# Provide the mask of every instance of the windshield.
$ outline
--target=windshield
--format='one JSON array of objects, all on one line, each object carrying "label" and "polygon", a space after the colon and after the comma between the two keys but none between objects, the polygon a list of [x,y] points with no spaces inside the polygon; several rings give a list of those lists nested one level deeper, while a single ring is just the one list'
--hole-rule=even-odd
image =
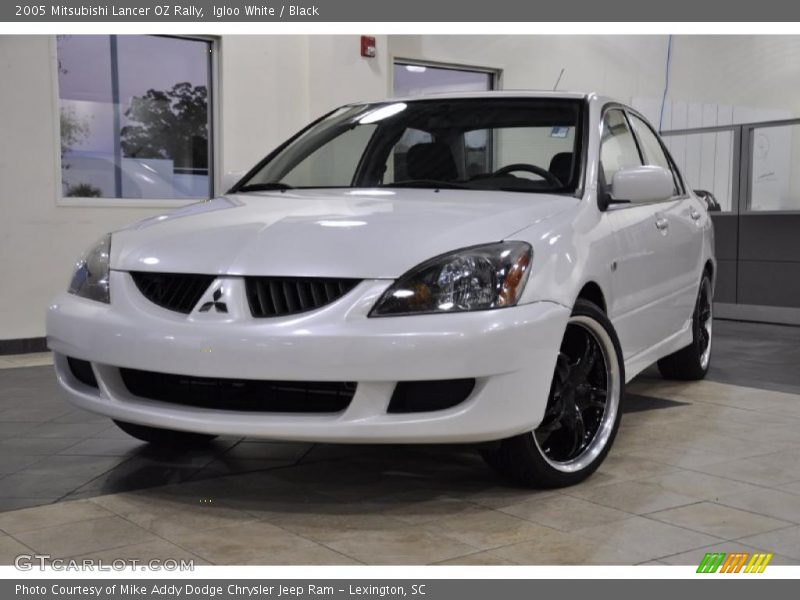
[{"label": "windshield", "polygon": [[322,188],[446,188],[524,192],[571,193],[577,189],[580,175],[580,150],[582,101],[569,99],[513,98],[496,98],[423,100],[344,106],[308,128],[265,161],[233,190],[240,191]]}]

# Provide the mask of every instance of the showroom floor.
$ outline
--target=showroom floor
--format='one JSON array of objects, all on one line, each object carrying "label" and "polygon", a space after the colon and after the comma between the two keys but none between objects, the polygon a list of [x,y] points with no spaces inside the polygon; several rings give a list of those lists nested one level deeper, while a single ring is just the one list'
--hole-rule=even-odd
[{"label": "showroom floor", "polygon": [[195,559],[195,564],[428,564],[636,564],[640,563],[697,564],[706,551],[765,551],[775,553],[772,564],[800,564],[800,328],[717,322],[713,368],[707,381],[690,383],[665,382],[649,371],[629,385],[622,427],[611,454],[599,471],[585,483],[559,492],[510,488],[485,467],[471,447],[344,446],[276,443],[229,439],[200,452],[158,453],[119,432],[109,421],[72,409],[59,399],[47,354],[0,358],[0,564],[9,564],[17,554],[36,552],[58,557],[149,558]]}]

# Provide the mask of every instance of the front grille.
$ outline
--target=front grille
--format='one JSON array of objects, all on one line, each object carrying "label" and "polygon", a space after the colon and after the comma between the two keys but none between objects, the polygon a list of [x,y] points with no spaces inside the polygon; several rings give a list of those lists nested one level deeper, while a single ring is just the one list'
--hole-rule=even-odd
[{"label": "front grille", "polygon": [[388,407],[388,413],[403,413],[428,412],[447,409],[455,406],[467,399],[474,389],[476,381],[472,377],[463,379],[418,381],[405,381],[397,383]]},{"label": "front grille", "polygon": [[137,272],[131,272],[131,276],[140,292],[150,301],[163,308],[185,314],[189,314],[216,277],[212,275],[184,274]]},{"label": "front grille", "polygon": [[346,382],[273,381],[195,377],[121,368],[120,373],[126,388],[135,396],[168,403],[205,408],[234,411],[278,413],[336,413],[345,410],[355,394],[356,383]]},{"label": "front grille", "polygon": [[356,279],[273,277],[245,277],[248,302],[253,316],[259,318],[285,316],[309,311],[326,305],[338,299],[353,289],[361,281]]}]

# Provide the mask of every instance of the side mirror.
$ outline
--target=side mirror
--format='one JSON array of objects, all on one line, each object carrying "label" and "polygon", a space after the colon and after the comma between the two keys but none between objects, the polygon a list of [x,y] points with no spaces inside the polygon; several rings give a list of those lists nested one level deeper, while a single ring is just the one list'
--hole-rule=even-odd
[{"label": "side mirror", "polygon": [[710,191],[704,190],[693,190],[695,194],[700,200],[704,202],[709,212],[718,212],[722,211],[721,206],[714,196]]},{"label": "side mirror", "polygon": [[231,171],[225,172],[223,176],[221,181],[222,185],[221,193],[225,193],[233,187],[247,172],[243,170],[241,171]]},{"label": "side mirror", "polygon": [[671,172],[659,166],[648,165],[623,168],[616,172],[613,177],[610,193],[610,203],[624,203],[647,202],[665,200],[674,195],[674,181]]}]

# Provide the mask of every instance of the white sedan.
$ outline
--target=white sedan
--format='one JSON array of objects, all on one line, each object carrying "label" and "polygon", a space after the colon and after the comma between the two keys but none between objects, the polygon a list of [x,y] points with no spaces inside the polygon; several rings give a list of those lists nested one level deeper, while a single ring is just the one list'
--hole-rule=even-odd
[{"label": "white sedan", "polygon": [[594,94],[508,92],[438,96],[343,106],[313,123],[262,160],[223,196],[143,221],[103,237],[80,259],[68,290],[55,299],[48,313],[47,332],[61,386],[74,405],[112,418],[125,432],[152,443],[191,445],[225,435],[324,442],[405,443],[478,443],[488,463],[519,483],[551,487],[573,484],[592,474],[607,454],[619,427],[624,384],[655,361],[666,378],[697,379],[704,377],[710,361],[714,275],[713,229],[705,204],[690,190],[652,126],[633,109]]}]

